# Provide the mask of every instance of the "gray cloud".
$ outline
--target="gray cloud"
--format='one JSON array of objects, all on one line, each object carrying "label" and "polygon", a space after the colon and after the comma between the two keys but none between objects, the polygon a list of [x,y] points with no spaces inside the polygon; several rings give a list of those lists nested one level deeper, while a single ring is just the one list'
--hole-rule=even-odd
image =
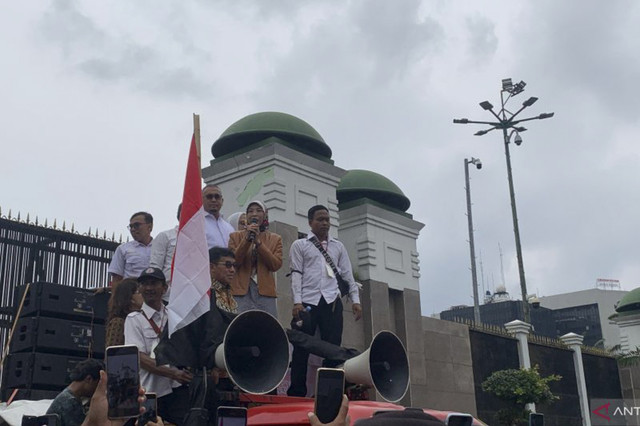
[{"label": "gray cloud", "polygon": [[479,16],[472,16],[465,19],[465,25],[468,32],[467,49],[467,54],[470,60],[473,65],[486,64],[493,56],[496,52],[498,47],[498,39],[495,33],[495,24],[485,17]]},{"label": "gray cloud", "polygon": [[606,108],[615,119],[626,120],[639,118],[640,110],[636,107],[640,88],[632,82],[640,72],[640,59],[635,52],[640,51],[640,38],[634,36],[640,16],[640,5],[633,1],[622,1],[609,4],[605,7],[599,2],[590,0],[581,3],[545,1],[529,4],[525,13],[529,21],[536,24],[522,27],[522,66],[533,74],[547,76],[550,90],[569,91],[570,96],[589,94],[598,100],[601,108]]},{"label": "gray cloud", "polygon": [[[55,0],[41,21],[40,29],[46,41],[60,46],[67,61],[76,69],[89,77],[104,82],[121,83],[132,89],[160,96],[178,99],[185,97],[199,99],[208,99],[214,92],[214,85],[187,65],[192,64],[193,58],[186,60],[182,63],[173,60],[174,54],[161,42],[154,44],[141,44],[125,34],[111,34],[102,29],[95,21],[80,11],[78,4],[72,0]],[[196,57],[201,60],[210,58],[186,36],[184,18],[174,7],[164,12],[173,19],[167,19],[169,25],[160,27],[166,30],[170,28],[175,36],[170,38],[171,42],[177,41],[177,49],[182,55]]]},{"label": "gray cloud", "polygon": [[434,20],[428,17],[421,19],[418,14],[421,1],[415,0],[396,2],[390,2],[383,0],[373,1],[354,1],[349,11],[349,18],[360,33],[363,45],[370,57],[375,62],[376,81],[387,83],[390,78],[401,76],[410,68],[412,63],[420,59],[430,51],[436,51],[443,36],[443,31],[440,25]]},{"label": "gray cloud", "polygon": [[58,43],[62,49],[65,55],[70,55],[80,47],[89,50],[92,46],[99,49],[103,46],[107,38],[106,34],[88,17],[77,9],[75,0],[54,0],[51,5],[42,18],[40,24],[40,30],[45,40],[49,42]]}]

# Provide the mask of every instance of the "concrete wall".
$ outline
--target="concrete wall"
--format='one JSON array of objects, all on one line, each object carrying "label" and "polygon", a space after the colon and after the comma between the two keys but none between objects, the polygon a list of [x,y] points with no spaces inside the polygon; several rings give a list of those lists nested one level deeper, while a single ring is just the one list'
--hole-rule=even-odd
[{"label": "concrete wall", "polygon": [[414,406],[427,407],[435,409],[467,412],[475,416],[477,415],[470,341],[468,327],[465,325],[423,316],[421,322],[423,333],[424,357],[423,363],[424,367],[425,381],[424,385],[414,385]]},{"label": "concrete wall", "polygon": [[[619,366],[619,374],[622,391],[622,396],[626,401],[628,406],[640,406],[640,365],[633,365],[631,366]],[[635,416],[627,416],[627,425],[632,426],[640,425],[640,419]]]},{"label": "concrete wall", "polygon": [[424,225],[406,216],[369,203],[365,203],[349,208],[339,210],[340,222],[339,237],[346,247],[353,264],[353,269],[361,280],[373,279],[386,282],[391,288],[401,290],[407,288],[419,291],[419,263],[416,242],[420,231]]},{"label": "concrete wall", "polygon": [[284,328],[290,328],[290,322],[292,318],[292,314],[293,300],[290,282],[290,278],[285,276],[289,273],[290,267],[289,251],[291,244],[298,238],[298,231],[296,227],[280,222],[275,221],[270,223],[269,230],[281,236],[283,241],[283,263],[281,269],[275,273],[277,292],[277,300],[278,320]]}]

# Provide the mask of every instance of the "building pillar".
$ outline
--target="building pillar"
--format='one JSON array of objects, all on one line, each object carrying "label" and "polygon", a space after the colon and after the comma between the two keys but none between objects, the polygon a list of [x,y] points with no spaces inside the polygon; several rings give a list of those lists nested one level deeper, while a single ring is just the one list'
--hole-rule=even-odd
[{"label": "building pillar", "polygon": [[[520,369],[531,369],[531,366],[528,343],[528,336],[532,328],[532,325],[520,320],[515,320],[505,324],[505,327],[510,334],[514,334],[517,340],[517,344],[519,360]],[[533,413],[537,412],[534,403],[530,403],[525,407]]]},{"label": "building pillar", "polygon": [[532,325],[520,320],[515,320],[505,324],[505,327],[510,333],[516,335],[520,368],[527,369],[531,368],[528,344],[528,336],[532,328]]},{"label": "building pillar", "polygon": [[573,333],[569,333],[559,337],[573,352],[573,357],[575,370],[576,380],[581,412],[583,426],[591,426],[586,383],[582,359],[581,346],[583,342],[583,336]]}]

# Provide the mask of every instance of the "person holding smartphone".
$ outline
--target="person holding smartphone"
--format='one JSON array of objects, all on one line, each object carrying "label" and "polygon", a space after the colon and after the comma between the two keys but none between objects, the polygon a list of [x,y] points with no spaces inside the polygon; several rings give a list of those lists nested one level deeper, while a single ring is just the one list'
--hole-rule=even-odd
[{"label": "person holding smartphone", "polygon": [[[108,375],[103,369],[99,373],[99,379],[96,390],[91,398],[89,408],[86,416],[80,426],[124,426],[128,419],[113,420],[109,419],[108,414],[109,409],[107,392],[108,382]],[[145,400],[145,390],[140,386],[137,393],[137,401],[139,405],[143,404]],[[164,426],[162,419],[158,416],[157,421],[147,423],[148,426]],[[141,406],[138,413],[142,415],[144,411]]]},{"label": "person holding smartphone", "polygon": [[72,381],[60,394],[58,394],[49,407],[46,414],[56,414],[60,417],[60,426],[80,426],[83,422],[85,418],[85,410],[83,404],[83,400],[91,398],[96,390],[100,377],[100,372],[104,367],[100,361],[93,359],[88,359],[78,363],[70,373],[70,377]]},{"label": "person holding smartphone", "polygon": [[162,269],[150,267],[144,270],[138,279],[139,287],[144,300],[141,310],[130,313],[125,320],[125,344],[138,346],[140,358],[140,378],[142,386],[148,391],[156,393],[158,397],[158,412],[164,419],[180,426],[188,410],[189,400],[189,391],[185,385],[191,381],[192,375],[188,371],[165,365],[157,365],[154,351],[166,326],[168,318],[167,310],[163,302],[163,296],[167,290],[167,285]]}]

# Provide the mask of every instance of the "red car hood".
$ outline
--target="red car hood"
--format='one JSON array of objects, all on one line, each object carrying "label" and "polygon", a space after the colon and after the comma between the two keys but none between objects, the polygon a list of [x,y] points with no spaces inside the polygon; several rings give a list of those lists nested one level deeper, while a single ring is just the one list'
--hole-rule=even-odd
[{"label": "red car hood", "polygon": [[[313,399],[305,398],[288,398],[298,400],[301,402],[287,402],[272,404],[267,404],[250,408],[248,412],[248,425],[252,426],[267,425],[292,426],[293,425],[309,425],[307,413],[312,412],[314,408],[314,403]],[[402,410],[406,407],[391,403],[372,401],[349,401],[349,414],[352,426],[357,419],[372,417],[376,411],[398,410]],[[444,422],[450,411],[442,411],[427,409],[423,409],[426,413],[430,414]],[[486,426],[486,424],[474,418],[473,426]]]}]

